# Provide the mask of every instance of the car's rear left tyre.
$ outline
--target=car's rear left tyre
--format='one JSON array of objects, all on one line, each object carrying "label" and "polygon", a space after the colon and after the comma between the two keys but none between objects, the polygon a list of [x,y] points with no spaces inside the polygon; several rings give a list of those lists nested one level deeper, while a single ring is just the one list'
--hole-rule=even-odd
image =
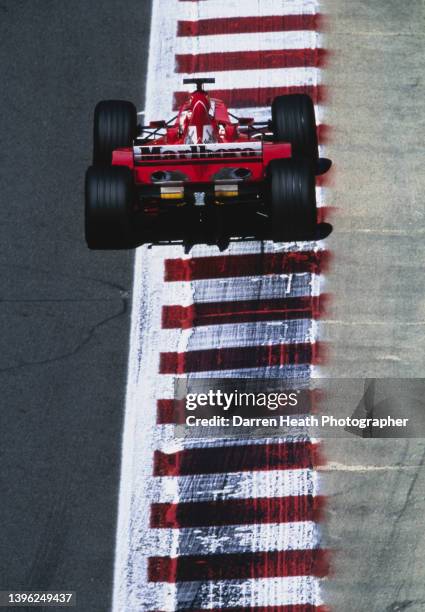
[{"label": "car's rear left tyre", "polygon": [[133,178],[130,168],[113,166],[111,167],[89,167],[86,173],[85,184],[85,234],[88,247],[92,249],[121,249],[133,247],[132,210],[134,199],[134,189]]},{"label": "car's rear left tyre", "polygon": [[131,147],[134,140],[137,134],[137,112],[135,107],[131,102],[119,100],[106,100],[98,103],[95,109],[94,116],[93,155],[93,165],[107,165],[111,164],[112,158],[112,153],[115,149],[123,147]]},{"label": "car's rear left tyre", "polygon": [[293,157],[306,157],[314,161],[318,160],[318,145],[314,105],[312,99],[307,94],[291,94],[276,97],[273,101],[272,106],[272,127],[275,141],[288,142],[292,144],[292,153]]},{"label": "car's rear left tyre", "polygon": [[272,239],[276,242],[298,240],[310,240],[314,238],[317,224],[317,210],[315,192],[315,180],[314,167],[311,160],[303,159],[277,159],[270,162],[267,171],[267,197]]}]

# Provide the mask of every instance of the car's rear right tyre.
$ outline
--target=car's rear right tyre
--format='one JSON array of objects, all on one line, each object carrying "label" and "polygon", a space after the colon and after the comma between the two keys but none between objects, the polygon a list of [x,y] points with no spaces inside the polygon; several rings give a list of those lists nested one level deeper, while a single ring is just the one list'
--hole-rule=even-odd
[{"label": "car's rear right tyre", "polygon": [[86,173],[85,184],[85,233],[87,245],[91,249],[116,249],[133,248],[132,210],[134,202],[134,185],[131,170],[126,167],[113,166],[111,167],[89,167]]},{"label": "car's rear right tyre", "polygon": [[271,161],[268,167],[267,187],[268,207],[271,229],[271,237],[276,242],[298,240],[309,240],[314,239],[317,225],[317,210],[315,192],[315,175],[312,161],[304,159],[277,159]]},{"label": "car's rear right tyre", "polygon": [[110,165],[112,160],[112,153],[116,148],[131,147],[137,134],[137,112],[135,106],[131,102],[120,100],[106,100],[98,103],[95,109],[94,116],[93,153],[93,165]]}]

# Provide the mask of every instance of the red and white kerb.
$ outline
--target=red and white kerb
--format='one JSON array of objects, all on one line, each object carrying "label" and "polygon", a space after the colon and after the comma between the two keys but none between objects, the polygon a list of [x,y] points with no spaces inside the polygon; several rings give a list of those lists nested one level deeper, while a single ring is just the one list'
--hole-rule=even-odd
[{"label": "red and white kerb", "polygon": [[[317,446],[312,440],[258,439],[250,442],[234,439],[176,439],[170,411],[174,377],[185,375],[203,377],[288,377],[295,381],[308,380],[321,355],[316,323],[322,311],[321,278],[329,253],[318,243],[279,244],[250,242],[232,244],[224,255],[216,247],[195,246],[188,257],[180,246],[141,248],[136,251],[128,380],[122,460],[113,603],[113,612],[167,612],[195,610],[226,610],[230,612],[310,612],[324,610],[319,585],[326,572],[326,554],[320,547],[319,521],[323,502],[315,469]],[[318,29],[320,14],[316,0],[154,0],[147,83],[146,121],[170,117],[189,89],[181,84],[186,76],[213,76],[217,79],[210,95],[224,99],[232,112],[262,120],[269,118],[272,97],[287,92],[307,92],[314,98],[319,124],[323,118],[323,90],[319,80],[324,54]],[[324,188],[318,188],[319,203],[323,204]]]}]

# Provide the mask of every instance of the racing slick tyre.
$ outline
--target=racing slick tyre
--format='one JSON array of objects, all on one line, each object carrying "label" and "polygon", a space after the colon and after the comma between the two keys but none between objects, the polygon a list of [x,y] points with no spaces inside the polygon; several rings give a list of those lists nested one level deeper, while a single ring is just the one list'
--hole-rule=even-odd
[{"label": "racing slick tyre", "polygon": [[85,234],[88,247],[92,249],[115,249],[132,248],[133,244],[132,219],[132,207],[134,199],[134,189],[132,173],[127,167],[92,167],[87,168],[85,183]]},{"label": "racing slick tyre", "polygon": [[94,114],[93,165],[109,165],[112,160],[112,152],[116,149],[122,147],[131,147],[137,131],[137,112],[135,107],[131,102],[119,100],[108,100],[97,103]]},{"label": "racing slick tyre", "polygon": [[287,142],[291,143],[293,157],[306,157],[315,161],[318,159],[318,146],[316,126],[314,107],[312,99],[307,94],[291,94],[276,97],[273,101],[272,106],[272,127],[275,141]]},{"label": "racing slick tyre", "polygon": [[311,160],[301,159],[274,159],[268,166],[268,203],[272,237],[273,241],[310,240],[314,238],[317,222],[317,212],[315,192],[315,177],[313,164]]}]

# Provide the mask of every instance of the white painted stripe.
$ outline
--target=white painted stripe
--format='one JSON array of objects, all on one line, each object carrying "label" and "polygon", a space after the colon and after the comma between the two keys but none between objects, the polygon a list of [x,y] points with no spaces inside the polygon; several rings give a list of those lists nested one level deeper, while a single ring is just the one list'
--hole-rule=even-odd
[{"label": "white painted stripe", "polygon": [[[317,206],[318,208],[325,207],[329,202],[329,188],[327,187],[322,187],[324,186],[318,187],[316,185],[316,198]],[[324,155],[320,149],[323,147],[319,147],[319,155],[322,156]]]},{"label": "white painted stripe", "polygon": [[[231,242],[228,249],[226,251],[226,255],[258,254],[271,253],[312,251],[316,252],[323,251],[325,247],[320,247],[316,241],[311,241],[280,243],[274,243],[271,241],[260,241],[248,240],[250,241]],[[193,247],[189,255],[183,255],[181,250],[179,257],[190,260],[196,257],[210,257],[219,256],[223,257],[223,253],[219,251],[218,247],[199,244]]]},{"label": "white painted stripe", "polygon": [[263,321],[252,323],[244,323],[203,326],[193,329],[172,329],[162,330],[159,339],[159,351],[164,352],[170,351],[170,347],[175,347],[178,353],[187,350],[205,350],[215,348],[226,348],[268,346],[280,344],[288,344],[312,342],[315,336],[315,322],[310,319],[295,319],[286,321]]},{"label": "white painted stripe", "polygon": [[[215,79],[214,89],[221,90],[230,90],[254,87],[259,88],[300,86],[317,85],[320,81],[320,69],[315,67],[291,67],[289,68],[282,68],[218,71],[214,73]],[[190,73],[181,73],[172,75],[170,84],[175,91],[193,91],[193,85],[183,85],[183,79],[194,76]]]},{"label": "white painted stripe", "polygon": [[147,74],[145,106],[145,119],[146,123],[154,119],[165,119],[172,116],[173,91],[170,84],[175,75],[175,53],[177,33],[177,21],[184,10],[186,3],[175,0],[153,0],[152,5],[151,32]]},{"label": "white painted stripe", "polygon": [[[136,255],[133,284],[135,288],[133,292],[128,373],[126,395],[126,406],[121,451],[121,474],[120,481],[113,586],[112,612],[132,611],[128,581],[129,565],[134,557],[134,542],[130,536],[130,528],[134,520],[134,499],[148,499],[147,484],[153,468],[153,456],[149,441],[155,437],[154,432],[156,428],[156,410],[146,410],[144,414],[144,432],[140,430],[139,408],[140,404],[140,353],[146,342],[145,329],[140,322],[140,315],[146,294],[144,283],[145,272],[142,259]],[[146,509],[146,514],[138,519],[138,529],[145,534],[149,524],[149,516]],[[147,568],[146,559],[142,556],[138,558],[140,575],[145,575]],[[146,402],[148,407],[155,404]],[[134,493],[138,489],[137,497]]]},{"label": "white painted stripe", "polygon": [[159,503],[198,502],[222,500],[226,499],[267,498],[303,495],[316,495],[316,473],[309,469],[295,469],[290,470],[267,470],[261,471],[208,474],[200,474],[185,476],[169,476],[152,478],[152,500]]},{"label": "white painted stripe", "polygon": [[206,303],[213,302],[217,303],[234,301],[251,300],[265,300],[283,298],[289,298],[319,295],[320,281],[318,275],[307,273],[285,275],[273,275],[219,279],[207,279],[184,282],[179,281],[165,283],[163,301],[164,305],[170,305],[179,304],[183,306],[188,306],[194,303]]},{"label": "white painted stripe", "polygon": [[180,2],[178,6],[178,20],[192,20],[237,17],[258,16],[304,14],[316,14],[318,11],[318,0],[242,0],[207,0],[209,1],[191,2]]},{"label": "white painted stripe", "polygon": [[157,427],[156,450],[167,453],[174,453],[184,449],[199,448],[215,448],[219,449],[225,446],[243,446],[273,444],[307,442],[315,443],[319,442],[310,436],[304,435],[297,436],[296,441],[292,438],[289,440],[278,436],[274,437],[269,436],[255,437],[247,437],[251,434],[241,434],[237,437],[207,438],[206,437],[200,438],[193,437],[189,438],[179,437],[176,436],[176,428],[172,425],[163,425]]},{"label": "white painted stripe", "polygon": [[177,37],[176,54],[195,54],[217,52],[258,51],[293,49],[301,49],[308,48],[312,49],[322,47],[323,42],[322,37],[318,32],[305,30],[299,31],[277,32],[264,32],[233,34],[227,34],[199,36]]},{"label": "white painted stripe", "polygon": [[[282,432],[277,430],[274,438],[272,428],[265,428],[255,431],[246,428],[246,431],[237,432],[238,438],[232,437],[227,428],[216,428],[212,431],[211,429],[203,428],[201,433],[191,431],[191,436],[188,438],[188,429],[183,425],[177,426],[170,424],[165,425],[158,425],[152,445],[156,450],[166,453],[173,453],[181,450],[193,448],[203,448],[207,447],[218,448],[225,446],[236,446],[241,445],[248,446],[258,444],[268,444],[295,443],[303,441],[316,442],[313,437],[314,433],[311,428],[303,427],[297,428],[294,432],[296,440],[287,438],[282,438]],[[294,387],[301,388],[303,385],[298,378]],[[307,376],[304,382],[308,382]],[[219,429],[220,433],[216,432]]]},{"label": "white painted stripe", "polygon": [[175,583],[151,583],[147,586],[143,602],[146,610],[160,610],[164,612],[172,612],[183,609],[207,609],[237,607],[279,606],[301,604],[314,604],[319,606],[322,602],[320,596],[320,580],[310,576],[302,576],[298,577],[268,578],[257,579]]},{"label": "white painted stripe", "polygon": [[190,373],[190,377],[197,378],[246,378],[286,378],[288,383],[298,382],[300,386],[302,382],[310,378],[310,365],[286,365],[284,366],[270,366],[251,368],[247,368],[220,370],[216,370]]},{"label": "white painted stripe", "polygon": [[311,521],[269,524],[239,525],[173,529],[164,528],[160,529],[153,529],[148,532],[146,542],[139,542],[147,555],[158,556],[206,555],[211,554],[252,553],[264,551],[308,550],[316,548],[320,545],[321,535],[317,524]]},{"label": "white painted stripe", "polygon": [[252,368],[236,369],[220,370],[200,372],[193,372],[188,374],[180,375],[169,374],[160,376],[156,378],[155,393],[155,398],[165,398],[173,396],[175,380],[181,378],[185,379],[212,378],[242,378],[246,377],[255,379],[269,376],[273,378],[285,377],[285,382],[291,385],[296,382],[294,386],[298,389],[303,387],[308,380],[310,375],[311,365],[287,365],[285,366],[271,366]]}]

